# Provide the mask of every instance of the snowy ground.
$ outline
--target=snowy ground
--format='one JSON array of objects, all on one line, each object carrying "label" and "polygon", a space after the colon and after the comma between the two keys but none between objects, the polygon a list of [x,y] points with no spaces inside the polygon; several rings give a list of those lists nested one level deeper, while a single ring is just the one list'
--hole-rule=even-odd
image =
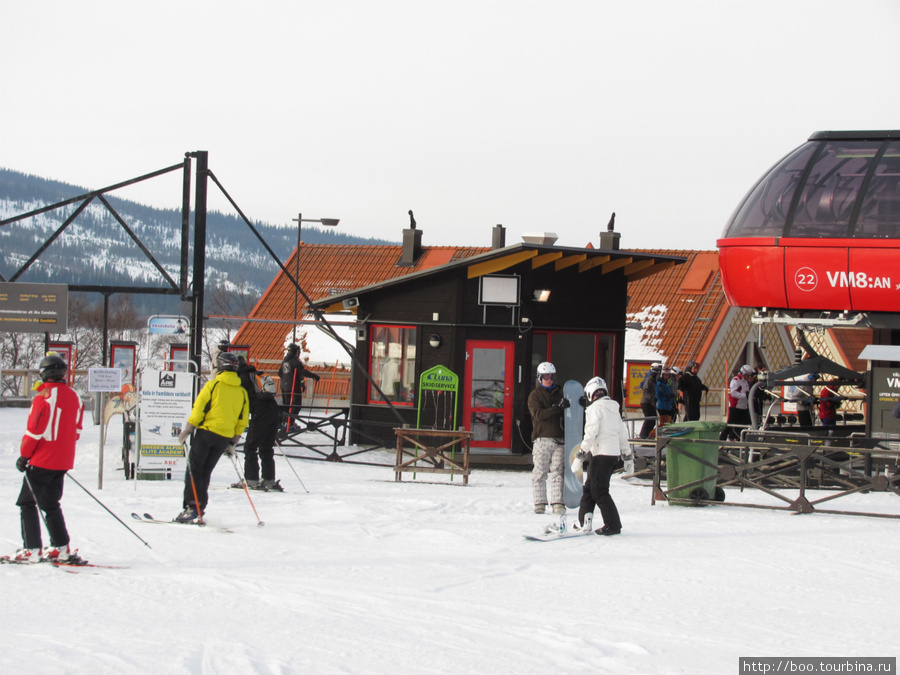
[{"label": "snowy ground", "polygon": [[[626,528],[619,538],[586,537],[544,544],[526,541],[521,535],[541,530],[550,517],[533,515],[528,473],[475,471],[466,487],[443,476],[394,483],[391,468],[293,460],[308,493],[280,457],[277,471],[288,491],[280,494],[251,493],[264,526],[259,528],[244,491],[224,489],[237,475],[227,458],[217,468],[207,516],[211,525],[230,526],[232,534],[183,526],[132,523],[133,510],[171,519],[181,508],[181,484],[149,481],[125,482],[108,447],[104,489],[97,490],[99,427],[87,426],[73,475],[153,547],[147,548],[70,480],[63,505],[74,544],[91,561],[129,566],[69,574],[49,566],[0,566],[4,613],[0,627],[0,671],[7,673],[607,673],[737,673],[739,656],[897,656],[900,595],[896,568],[900,550],[900,520],[820,514],[796,516],[776,511],[727,507],[692,508],[650,504],[650,489],[615,480],[614,493]],[[16,498],[22,479],[13,466],[28,410],[0,408],[0,541],[5,553],[20,546]],[[854,496],[852,503],[860,510],[900,514],[900,498],[890,493]],[[112,422],[111,437],[121,436],[119,421]]]}]

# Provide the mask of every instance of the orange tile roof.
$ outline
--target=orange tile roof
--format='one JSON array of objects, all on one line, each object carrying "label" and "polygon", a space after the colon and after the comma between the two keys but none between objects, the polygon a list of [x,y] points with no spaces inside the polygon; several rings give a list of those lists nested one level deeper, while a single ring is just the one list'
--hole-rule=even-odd
[{"label": "orange tile roof", "polygon": [[633,320],[634,314],[653,307],[665,306],[666,310],[655,345],[656,350],[666,357],[667,362],[682,367],[690,359],[701,361],[708,350],[717,327],[729,308],[722,289],[721,277],[718,273],[718,254],[714,251],[666,250],[633,249],[636,253],[687,257],[686,263],[628,284],[629,299],[627,309],[629,320]]},{"label": "orange tile roof", "polygon": [[[489,251],[490,247],[422,247],[422,253],[413,267],[397,267],[403,248],[399,245],[322,245],[302,243],[285,263],[285,267],[293,277],[299,267],[298,283],[311,302],[336,293],[363,287]],[[297,312],[302,320],[306,302],[302,295],[295,293],[295,286],[283,272],[279,272],[250,314],[250,318],[269,321],[267,323],[250,321],[243,324],[231,341],[235,344],[248,344],[252,346],[250,361],[279,361],[283,357],[285,336],[291,329],[295,315],[295,295]]]}]

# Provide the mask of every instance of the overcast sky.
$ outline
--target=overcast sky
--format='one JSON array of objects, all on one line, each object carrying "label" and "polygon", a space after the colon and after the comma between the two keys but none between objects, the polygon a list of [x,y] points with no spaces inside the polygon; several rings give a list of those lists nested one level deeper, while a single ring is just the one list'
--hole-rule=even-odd
[{"label": "overcast sky", "polygon": [[[897,85],[900,3],[896,0],[814,0],[442,1],[164,0],[2,1],[0,166],[95,189],[178,163],[189,150],[207,150],[211,169],[251,220],[289,225],[292,218],[340,218],[342,232],[399,240],[413,208],[426,245],[490,245],[493,225],[504,224],[511,244],[524,232],[555,231],[562,246],[595,244],[614,210],[623,248],[713,248],[735,206],[766,169],[818,130],[900,129],[900,89]],[[180,207],[180,177],[174,174],[116,194],[161,207]],[[230,209],[212,185],[209,208]]]}]

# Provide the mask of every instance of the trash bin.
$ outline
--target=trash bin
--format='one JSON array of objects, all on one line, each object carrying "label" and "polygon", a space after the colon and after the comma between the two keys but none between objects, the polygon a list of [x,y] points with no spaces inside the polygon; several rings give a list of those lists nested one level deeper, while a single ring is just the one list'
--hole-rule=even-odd
[{"label": "trash bin", "polygon": [[[719,446],[713,443],[679,443],[679,439],[717,441],[728,425],[718,422],[692,421],[667,425],[658,431],[658,435],[665,438],[670,438],[669,445],[683,452],[670,451],[666,453],[666,467],[667,485],[670,490],[668,497],[676,499],[714,499],[721,502],[724,498],[724,491],[716,488],[718,454]],[[702,479],[703,483],[679,489],[672,490],[672,488],[694,482]],[[694,459],[695,457],[714,465],[710,467]]]}]

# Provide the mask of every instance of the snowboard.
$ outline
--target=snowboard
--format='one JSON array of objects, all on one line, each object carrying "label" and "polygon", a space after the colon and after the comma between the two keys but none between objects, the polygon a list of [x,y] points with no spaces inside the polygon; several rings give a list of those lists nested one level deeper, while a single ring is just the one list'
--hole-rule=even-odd
[{"label": "snowboard", "polygon": [[547,542],[576,537],[581,537],[593,534],[591,527],[592,519],[592,515],[587,513],[584,531],[576,531],[567,526],[564,531],[560,531],[560,527],[554,524],[548,527],[546,531],[539,535],[524,535],[525,540]]},{"label": "snowboard", "polygon": [[574,380],[567,380],[563,388],[563,396],[570,401],[570,405],[564,412],[565,451],[564,458],[564,503],[569,508],[579,508],[583,489],[581,480],[572,470],[572,458],[575,446],[580,444],[583,437],[584,409],[580,401],[584,394],[584,390],[581,384]]}]

